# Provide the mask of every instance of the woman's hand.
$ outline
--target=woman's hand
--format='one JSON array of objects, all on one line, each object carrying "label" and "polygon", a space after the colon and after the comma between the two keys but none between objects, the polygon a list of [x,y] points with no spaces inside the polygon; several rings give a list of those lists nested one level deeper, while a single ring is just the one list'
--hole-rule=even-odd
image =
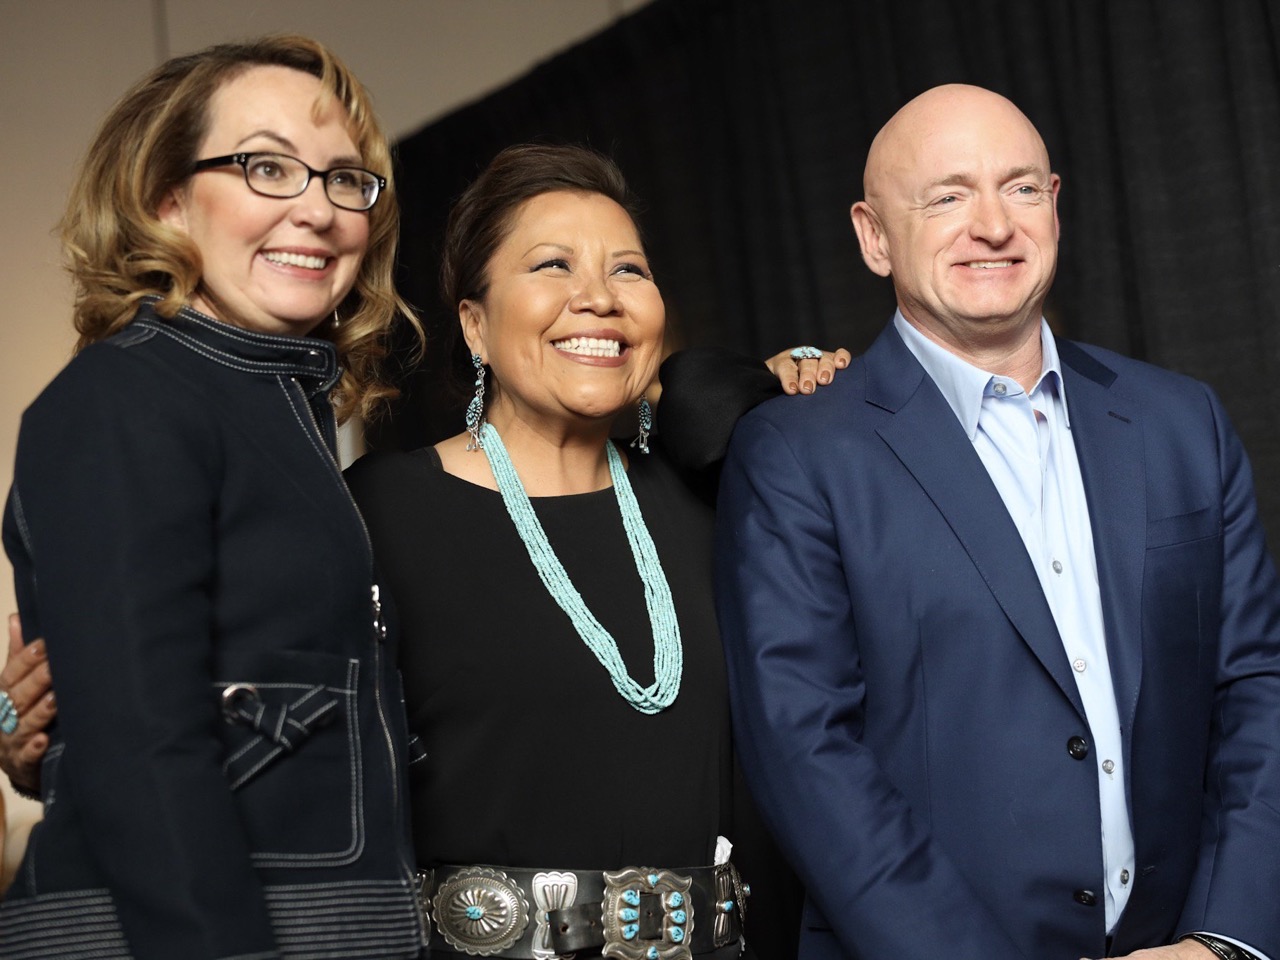
[{"label": "woman's hand", "polygon": [[45,731],[57,711],[43,639],[24,646],[20,621],[17,614],[9,614],[9,651],[8,662],[0,673],[0,690],[8,694],[18,714],[18,727],[10,734],[0,733],[0,769],[9,776],[15,787],[27,793],[38,794],[40,783],[40,762],[50,742]]},{"label": "woman's hand", "polygon": [[766,366],[779,380],[785,393],[789,395],[814,393],[818,386],[830,383],[834,377],[835,371],[847,367],[851,360],[851,353],[842,347],[833,352],[821,351],[817,348],[800,346],[783,350],[765,361]]}]

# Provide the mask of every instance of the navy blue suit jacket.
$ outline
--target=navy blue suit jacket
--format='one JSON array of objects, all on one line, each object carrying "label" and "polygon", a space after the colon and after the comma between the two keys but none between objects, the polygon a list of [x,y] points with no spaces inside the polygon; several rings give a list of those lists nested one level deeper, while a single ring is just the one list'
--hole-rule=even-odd
[{"label": "navy blue suit jacket", "polygon": [[[1099,957],[1106,951],[1097,758],[1067,750],[1072,738],[1092,740],[1070,665],[1029,557],[991,479],[941,393],[890,326],[864,356],[813,397],[768,401],[738,423],[723,473],[717,524],[719,614],[728,657],[738,750],[764,814],[809,889],[800,957],[1062,958]],[[1122,730],[1136,858],[1131,898],[1115,932],[1114,955],[1168,942],[1180,932],[1210,929],[1280,957],[1280,591],[1258,518],[1247,458],[1215,395],[1199,382],[1100,350],[1059,340],[1066,395],[1091,516],[1109,656]]]}]

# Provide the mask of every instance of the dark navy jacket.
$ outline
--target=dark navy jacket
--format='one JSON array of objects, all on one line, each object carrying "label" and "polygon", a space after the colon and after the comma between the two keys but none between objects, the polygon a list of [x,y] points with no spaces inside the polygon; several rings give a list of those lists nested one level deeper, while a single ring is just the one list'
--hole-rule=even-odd
[{"label": "dark navy jacket", "polygon": [[[999,960],[1098,957],[1107,952],[1097,757],[1067,654],[1023,542],[986,470],[941,393],[890,326],[867,352],[814,397],[764,403],[738,424],[725,466],[718,509],[718,595],[739,754],[766,819],[795,863],[810,896],[800,953],[803,960],[890,957]],[[1280,748],[1280,586],[1259,522],[1247,457],[1218,400],[1204,384],[1095,348],[1058,340],[1066,395],[1090,513],[1112,678],[1120,717],[1137,870],[1109,950],[1117,957],[1197,929],[1232,936],[1280,959]]]},{"label": "dark navy jacket", "polygon": [[145,305],[125,331],[80,353],[25,413],[4,525],[4,544],[13,564],[26,636],[46,637],[60,711],[42,773],[45,817],[33,832],[20,872],[0,909],[0,958],[148,958],[417,957],[422,932],[413,895],[403,783],[405,728],[394,651],[375,624],[375,584],[369,539],[333,458],[334,426],[327,394],[339,372],[328,342],[251,333],[186,310],[167,322]]}]

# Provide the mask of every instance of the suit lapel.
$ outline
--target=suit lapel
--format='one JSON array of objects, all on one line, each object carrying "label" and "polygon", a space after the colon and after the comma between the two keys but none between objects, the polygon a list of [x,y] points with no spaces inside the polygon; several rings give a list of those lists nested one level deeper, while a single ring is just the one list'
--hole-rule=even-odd
[{"label": "suit lapel", "polygon": [[1083,718],[1084,710],[1057,628],[1022,539],[989,475],[949,405],[891,326],[885,331],[867,353],[867,401],[895,414],[878,432],[932,500],[972,560],[1005,615]]},{"label": "suit lapel", "polygon": [[1116,374],[1070,341],[1058,340],[1068,407],[1090,515],[1099,580],[1108,655],[1119,716],[1126,745],[1130,744],[1141,674],[1141,590],[1146,544],[1146,470],[1141,422],[1134,404],[1112,387]]}]

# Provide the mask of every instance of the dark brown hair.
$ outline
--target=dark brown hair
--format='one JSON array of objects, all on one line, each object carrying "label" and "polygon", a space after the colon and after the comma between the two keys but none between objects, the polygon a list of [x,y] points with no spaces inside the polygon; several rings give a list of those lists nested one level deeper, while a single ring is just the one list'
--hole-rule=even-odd
[{"label": "dark brown hair", "polygon": [[619,204],[638,225],[639,205],[614,160],[592,149],[578,145],[522,144],[502,149],[455,202],[448,217],[443,245],[440,280],[441,295],[454,322],[446,324],[441,344],[449,356],[458,355],[452,365],[459,388],[468,389],[474,375],[465,357],[465,345],[456,319],[459,306],[465,300],[483,301],[488,291],[488,263],[511,230],[520,207],[530,199],[550,192],[563,191],[602,195]]}]

